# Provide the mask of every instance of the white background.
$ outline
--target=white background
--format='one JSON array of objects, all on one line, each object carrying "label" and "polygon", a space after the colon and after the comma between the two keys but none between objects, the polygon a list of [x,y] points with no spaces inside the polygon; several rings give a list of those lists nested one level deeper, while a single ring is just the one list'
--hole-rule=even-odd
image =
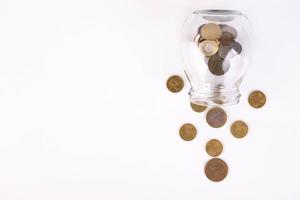
[{"label": "white background", "polygon": [[[296,0],[242,0],[211,1],[195,0],[109,0],[0,0],[0,200],[61,200],[72,199],[135,200],[264,199],[300,199],[299,115],[300,60],[300,2]],[[179,52],[178,40],[181,26],[184,20],[194,9],[223,8],[241,10],[252,21],[255,43],[253,61],[248,74],[241,86],[242,97],[240,105],[225,108],[228,114],[228,123],[220,129],[212,129],[205,123],[205,114],[194,113],[189,107],[188,96],[189,85],[184,75]],[[229,164],[229,175],[224,181],[217,183],[209,182],[203,171],[205,163],[209,158],[204,149],[205,143],[211,138],[218,138],[224,143],[224,151],[221,157]],[[254,89],[263,90],[269,99],[265,107],[259,110],[252,109],[247,103],[247,95]],[[244,119],[249,125],[250,131],[246,138],[238,140],[229,133],[230,123],[237,119]],[[186,84],[184,90],[176,95],[168,92],[165,86],[166,79],[173,74],[183,75]],[[194,123],[198,130],[197,138],[190,142],[183,142],[178,135],[179,126],[186,122]]]}]

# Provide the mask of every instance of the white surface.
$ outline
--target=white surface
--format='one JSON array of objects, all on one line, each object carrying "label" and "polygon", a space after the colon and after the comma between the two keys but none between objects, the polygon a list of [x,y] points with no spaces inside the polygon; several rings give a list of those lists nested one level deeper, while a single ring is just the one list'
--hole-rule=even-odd
[{"label": "white surface", "polygon": [[[300,2],[293,0],[209,1],[189,0],[185,1],[137,0],[54,0],[50,1],[28,0],[1,0],[0,8],[0,200],[63,200],[68,199],[143,200],[250,199],[300,199],[299,182],[300,178],[299,133],[299,96]],[[250,19],[254,28],[256,43],[252,67],[242,85],[241,90],[243,95],[241,104],[226,108],[230,119],[224,128],[216,130],[208,127],[202,114],[193,113],[188,104],[188,82],[180,94],[171,94],[166,90],[165,81],[170,74],[183,74],[177,42],[181,25],[186,16],[198,8],[222,8],[242,10]],[[202,172],[205,162],[209,159],[203,147],[209,138],[219,138],[224,143],[224,151],[220,158],[226,160],[230,168],[228,176],[222,183],[211,183]],[[254,89],[266,91],[269,101],[263,109],[253,110],[247,104],[247,94]],[[232,121],[241,118],[248,122],[250,129],[248,136],[240,140],[233,138],[229,132],[229,126]],[[199,134],[193,142],[183,142],[178,135],[178,129],[185,121],[196,124]]]}]

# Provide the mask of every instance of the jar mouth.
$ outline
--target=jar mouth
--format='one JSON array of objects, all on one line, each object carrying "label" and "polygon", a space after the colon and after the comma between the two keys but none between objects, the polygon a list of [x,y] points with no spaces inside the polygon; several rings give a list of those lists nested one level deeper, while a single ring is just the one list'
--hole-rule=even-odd
[{"label": "jar mouth", "polygon": [[195,14],[199,14],[214,15],[227,15],[225,16],[232,15],[241,15],[243,14],[239,11],[235,10],[217,9],[207,9],[203,10],[197,10],[192,13]]}]

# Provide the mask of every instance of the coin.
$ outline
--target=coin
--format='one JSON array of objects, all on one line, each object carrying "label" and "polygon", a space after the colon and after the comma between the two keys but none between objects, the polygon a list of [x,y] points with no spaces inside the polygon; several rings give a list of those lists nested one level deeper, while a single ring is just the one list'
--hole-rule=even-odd
[{"label": "coin", "polygon": [[206,150],[207,154],[213,157],[219,156],[222,152],[223,151],[223,147],[222,143],[218,140],[217,139],[213,139],[209,141],[208,141],[206,145]]},{"label": "coin", "polygon": [[196,137],[197,131],[194,125],[188,123],[183,125],[182,125],[179,131],[180,136],[183,140],[187,141],[191,141],[192,140]]},{"label": "coin", "polygon": [[219,25],[221,29],[226,26],[228,25],[224,24],[219,24]]},{"label": "coin", "polygon": [[196,112],[202,112],[206,110],[207,106],[197,105],[199,104],[190,103],[192,104],[190,104],[192,109]]},{"label": "coin", "polygon": [[220,55],[218,54],[216,54],[211,57],[210,58],[208,63],[209,69],[210,72],[215,75],[219,76],[223,75],[228,71],[229,67],[229,61],[226,61],[226,63],[224,63],[224,59],[220,57]]},{"label": "coin", "polygon": [[244,121],[240,120],[236,121],[231,125],[231,132],[234,137],[238,138],[242,138],[246,136],[248,132],[248,126]]},{"label": "coin", "polygon": [[219,48],[218,53],[220,56],[220,57],[224,59],[230,51],[231,50],[231,46],[222,45],[222,43]]},{"label": "coin", "polygon": [[176,93],[180,91],[181,91],[184,85],[183,79],[179,76],[178,75],[174,75],[170,77],[169,77],[166,84],[169,91],[174,92],[172,93]]},{"label": "coin", "polygon": [[217,41],[209,40],[205,40],[199,43],[199,48],[202,53],[206,56],[210,56],[215,55],[219,48],[219,43]]},{"label": "coin", "polygon": [[214,107],[208,111],[206,116],[206,120],[209,125],[214,128],[219,128],[223,126],[226,122],[227,120],[227,116],[225,111],[219,107]]},{"label": "coin", "polygon": [[215,40],[221,37],[222,33],[221,29],[217,24],[213,23],[209,23],[204,25],[203,25],[200,30],[201,37],[205,38],[203,39],[211,40]]},{"label": "coin", "polygon": [[248,101],[250,105],[254,108],[260,108],[264,106],[266,102],[266,98],[265,94],[261,91],[256,90],[256,91],[251,92],[248,98]]},{"label": "coin", "polygon": [[237,30],[233,27],[227,25],[223,27],[222,27],[221,31],[222,29],[222,33],[225,32],[231,33],[235,39],[237,36]]},{"label": "coin", "polygon": [[234,51],[238,54],[240,54],[242,52],[242,48],[241,44],[235,41],[233,41],[230,45],[231,48],[235,50]]},{"label": "coin", "polygon": [[205,173],[208,179],[212,181],[217,182],[221,181],[227,176],[228,172],[228,167],[226,163],[222,160],[218,158],[213,158],[206,163],[205,168]]},{"label": "coin", "polygon": [[227,46],[231,44],[234,40],[234,35],[228,32],[222,32],[222,34],[220,38],[219,39],[220,43]]}]

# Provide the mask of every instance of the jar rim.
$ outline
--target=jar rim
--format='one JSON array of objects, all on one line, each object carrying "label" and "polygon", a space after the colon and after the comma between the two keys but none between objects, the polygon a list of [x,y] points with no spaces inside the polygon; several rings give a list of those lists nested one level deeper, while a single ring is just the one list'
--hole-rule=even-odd
[{"label": "jar rim", "polygon": [[199,14],[214,15],[241,15],[243,14],[239,11],[235,10],[219,9],[206,9],[204,10],[197,10],[192,13],[195,14]]}]

